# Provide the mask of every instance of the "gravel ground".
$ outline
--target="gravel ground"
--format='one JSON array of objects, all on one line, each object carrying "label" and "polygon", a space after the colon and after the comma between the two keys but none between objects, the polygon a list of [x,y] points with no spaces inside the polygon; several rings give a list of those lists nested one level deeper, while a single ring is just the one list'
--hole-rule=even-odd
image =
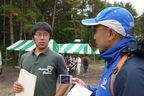
[{"label": "gravel ground", "polygon": [[[1,76],[0,74],[0,96],[15,96],[15,95],[12,89],[13,85],[13,84],[17,79],[19,73],[19,69],[17,68],[14,67],[16,66],[7,66],[3,65],[3,72]],[[89,66],[88,70],[86,75],[88,76],[87,78],[83,78],[82,75],[83,71],[83,67],[81,67],[81,74],[79,75],[78,76],[74,74],[73,77],[77,77],[83,80],[86,84],[91,86],[93,87],[97,87],[99,81],[103,72],[104,66],[104,64],[96,64],[98,65]],[[67,91],[64,96],[68,96],[67,95],[70,89],[70,86],[69,89]],[[60,84],[57,83],[57,89],[59,88]]]}]

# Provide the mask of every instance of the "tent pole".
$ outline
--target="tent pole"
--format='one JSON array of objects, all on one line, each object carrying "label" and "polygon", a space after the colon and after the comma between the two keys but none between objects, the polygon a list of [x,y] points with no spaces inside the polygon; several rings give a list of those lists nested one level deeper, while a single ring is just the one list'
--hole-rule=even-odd
[{"label": "tent pole", "polygon": [[95,64],[95,53],[94,55],[94,66]]},{"label": "tent pole", "polygon": [[21,51],[19,51],[19,55],[18,64],[19,67],[20,61],[20,57]]}]

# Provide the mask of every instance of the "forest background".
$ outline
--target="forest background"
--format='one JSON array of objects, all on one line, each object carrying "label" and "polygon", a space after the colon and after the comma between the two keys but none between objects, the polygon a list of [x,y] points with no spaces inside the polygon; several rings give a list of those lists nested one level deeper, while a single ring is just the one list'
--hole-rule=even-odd
[{"label": "forest background", "polygon": [[[119,2],[115,2],[112,4],[108,2],[105,0],[0,0],[0,49],[2,53],[2,60],[3,64],[4,64],[6,56],[6,48],[14,43],[19,40],[31,40],[32,38],[31,34],[31,30],[33,26],[36,22],[45,22],[49,23],[52,27],[53,31],[53,38],[58,44],[65,43],[74,43],[75,38],[76,39],[80,39],[82,44],[83,43],[88,43],[95,52],[96,48],[95,41],[93,40],[94,32],[94,27],[92,26],[85,26],[81,24],[81,20],[83,19],[90,18],[95,18],[96,15],[102,10],[107,7],[113,6],[117,6],[126,8],[134,16],[135,22],[135,27],[134,31],[136,36],[134,37],[136,41],[142,42],[144,35],[144,11],[141,16],[138,16],[137,11],[130,2],[125,3]],[[19,53],[13,51],[9,51],[7,56],[8,64],[11,64],[15,65],[18,63],[17,61]],[[97,57],[96,55],[96,60],[101,58]]]}]

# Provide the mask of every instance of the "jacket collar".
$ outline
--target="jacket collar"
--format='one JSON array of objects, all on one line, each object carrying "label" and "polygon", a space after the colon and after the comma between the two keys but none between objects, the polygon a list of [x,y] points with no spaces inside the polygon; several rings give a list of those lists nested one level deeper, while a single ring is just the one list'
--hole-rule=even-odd
[{"label": "jacket collar", "polygon": [[[50,49],[49,48],[48,46],[47,50],[43,51],[45,52],[39,53],[41,54],[48,55]],[[35,54],[35,49],[36,49],[35,47],[32,51],[32,54]]]},{"label": "jacket collar", "polygon": [[105,52],[101,54],[100,53],[100,57],[108,62],[107,65],[107,67],[110,67],[111,64],[116,61],[119,56],[121,51],[125,48],[132,42],[135,40],[132,38],[125,38],[123,39],[116,44],[108,50]]}]

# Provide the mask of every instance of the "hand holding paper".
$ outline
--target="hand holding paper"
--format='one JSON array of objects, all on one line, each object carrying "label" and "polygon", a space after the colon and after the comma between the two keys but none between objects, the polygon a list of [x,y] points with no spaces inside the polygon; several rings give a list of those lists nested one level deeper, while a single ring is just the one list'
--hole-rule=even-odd
[{"label": "hand holding paper", "polygon": [[91,91],[82,86],[78,84],[74,86],[68,94],[67,96],[89,96],[93,93]]},{"label": "hand holding paper", "polygon": [[86,88],[87,86],[81,79],[77,78],[73,78],[72,80],[72,84],[78,85],[76,84],[78,84]]},{"label": "hand holding paper", "polygon": [[34,96],[34,92],[35,88],[36,80],[37,77],[34,75],[28,72],[24,69],[21,69],[20,72],[18,83],[22,84],[24,88],[24,91],[19,93],[16,93],[16,96]]}]

